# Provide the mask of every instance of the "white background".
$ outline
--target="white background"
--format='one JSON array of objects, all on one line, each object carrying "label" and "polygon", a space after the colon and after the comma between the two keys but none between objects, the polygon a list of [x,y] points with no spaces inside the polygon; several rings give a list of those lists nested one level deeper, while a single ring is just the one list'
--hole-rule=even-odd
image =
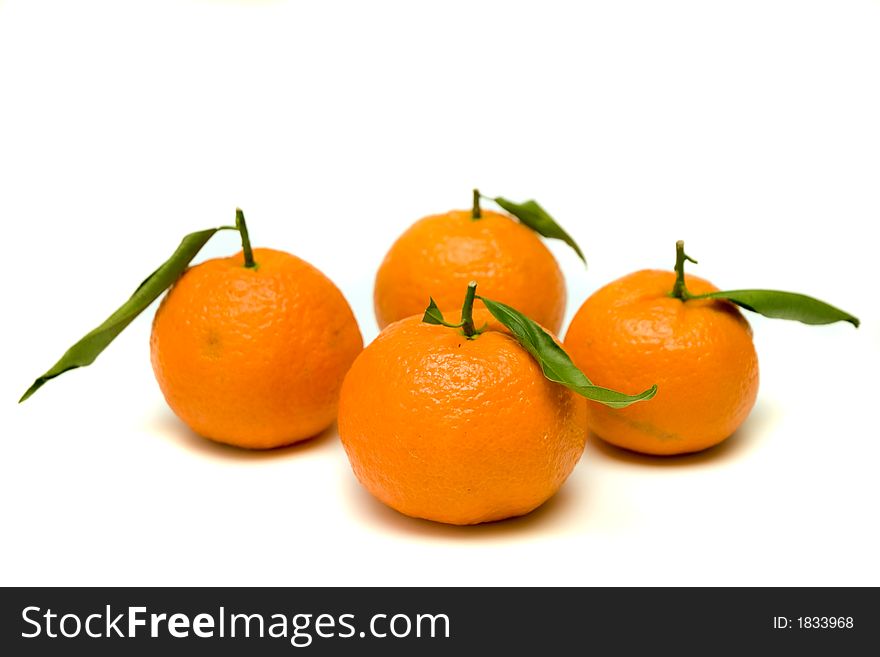
[{"label": "white background", "polygon": [[[269,2],[173,1],[125,2],[0,0],[0,200],[5,271],[3,286],[0,488],[0,583],[145,585],[516,584],[880,585],[877,509],[880,454],[876,394],[880,357],[876,228],[880,217],[880,7],[878,1],[774,2]],[[405,518],[373,501],[356,483],[334,430],[308,444],[269,453],[245,453],[196,438],[166,409],[147,358],[151,307],[91,366],[53,381],[21,407],[16,399],[69,345],[107,316],[189,231],[232,222],[236,205],[245,209],[255,244],[290,250],[324,270],[346,293],[368,341],[376,335],[371,298],[374,272],[391,241],[419,216],[468,205],[473,185],[492,195],[537,199],[580,241],[591,266],[585,271],[566,247],[551,245],[568,277],[570,317],[587,294],[620,275],[645,267],[672,267],[676,238],[701,262],[689,269],[723,287],[770,287],[812,293],[861,316],[864,326],[811,327],[750,316],[762,367],[758,405],[739,433],[721,447],[696,456],[654,460],[591,444],[559,496],[529,517],[487,526],[458,529]],[[228,254],[239,248],[232,233],[211,242],[204,256]]]}]

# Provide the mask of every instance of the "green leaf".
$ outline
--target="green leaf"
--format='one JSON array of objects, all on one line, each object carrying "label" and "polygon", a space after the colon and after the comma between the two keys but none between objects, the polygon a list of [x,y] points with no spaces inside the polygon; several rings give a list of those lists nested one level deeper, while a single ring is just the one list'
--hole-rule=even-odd
[{"label": "green leaf", "polygon": [[573,238],[534,200],[529,200],[519,204],[502,197],[493,198],[496,203],[508,212],[516,217],[524,224],[544,237],[562,240],[574,250],[582,261],[586,264],[585,256]]},{"label": "green leaf", "polygon": [[72,369],[90,365],[97,357],[136,317],[177,280],[200,250],[214,234],[220,230],[235,230],[235,227],[225,226],[191,233],[184,238],[171,257],[142,282],[127,301],[100,325],[90,332],[70,348],[53,367],[36,379],[19,401],[20,403],[26,400],[48,381]]},{"label": "green leaf", "polygon": [[422,322],[435,325],[440,325],[451,328],[459,328],[463,326],[464,322],[454,324],[446,322],[441,312],[434,299],[430,296],[430,302],[423,315]]},{"label": "green leaf", "polygon": [[430,302],[424,313],[422,321],[429,324],[436,325],[444,325],[445,322],[444,318],[435,301],[431,296]]},{"label": "green leaf", "polygon": [[539,363],[546,378],[567,387],[588,399],[601,403],[613,408],[623,408],[637,402],[651,399],[656,393],[657,389],[656,385],[636,395],[630,395],[594,385],[581,370],[577,368],[566,353],[547,332],[529,318],[507,305],[484,297],[479,297],[493,316],[513,333],[521,344]]},{"label": "green leaf", "polygon": [[821,325],[844,321],[849,322],[858,328],[860,321],[856,317],[820,300],[802,294],[771,290],[736,290],[732,291],[724,291],[692,296],[691,299],[725,299],[741,307],[768,317],[798,321],[812,325]]}]

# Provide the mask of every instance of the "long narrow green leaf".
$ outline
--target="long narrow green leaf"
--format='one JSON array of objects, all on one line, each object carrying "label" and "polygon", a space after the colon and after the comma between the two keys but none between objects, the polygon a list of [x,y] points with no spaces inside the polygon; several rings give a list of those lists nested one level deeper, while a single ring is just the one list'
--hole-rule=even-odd
[{"label": "long narrow green leaf", "polygon": [[535,200],[528,200],[522,203],[516,203],[502,197],[493,198],[496,203],[508,212],[516,217],[525,225],[545,237],[561,240],[570,246],[586,265],[585,255],[575,241]]},{"label": "long narrow green leaf", "polygon": [[631,395],[594,385],[582,371],[578,369],[565,352],[548,333],[532,320],[505,304],[480,296],[490,313],[514,334],[520,343],[539,363],[546,378],[563,385],[587,398],[613,408],[623,408],[637,402],[647,400],[653,397],[657,391],[656,385],[636,395]]},{"label": "long narrow green leaf", "polygon": [[722,291],[689,297],[695,299],[725,299],[739,306],[767,317],[798,321],[810,325],[821,325],[844,321],[848,322],[858,327],[860,323],[858,318],[818,299],[798,293],[770,290],[735,290],[731,291]]},{"label": "long narrow green leaf", "polygon": [[185,237],[170,258],[161,265],[141,283],[129,299],[99,326],[94,329],[67,350],[58,362],[44,374],[37,378],[20,399],[19,403],[26,400],[48,381],[72,369],[89,365],[94,362],[100,353],[146,308],[178,279],[195,256],[213,235],[220,230],[235,230],[235,227],[224,226],[191,233]]}]

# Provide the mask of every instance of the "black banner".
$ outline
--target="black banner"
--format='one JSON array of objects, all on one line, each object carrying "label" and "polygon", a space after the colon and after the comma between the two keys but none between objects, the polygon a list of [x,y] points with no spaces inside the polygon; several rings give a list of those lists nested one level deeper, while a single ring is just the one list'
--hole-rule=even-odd
[{"label": "black banner", "polygon": [[877,644],[879,606],[875,589],[835,588],[612,588],[430,588],[134,588],[8,588],[2,590],[0,647],[5,655],[78,653],[96,655],[143,653],[171,655],[208,651],[212,654],[357,654],[361,653],[438,655],[483,650],[521,654],[566,648],[587,653],[601,648],[618,655],[645,649],[669,650],[677,654],[712,654],[734,650],[794,650],[847,655]]}]

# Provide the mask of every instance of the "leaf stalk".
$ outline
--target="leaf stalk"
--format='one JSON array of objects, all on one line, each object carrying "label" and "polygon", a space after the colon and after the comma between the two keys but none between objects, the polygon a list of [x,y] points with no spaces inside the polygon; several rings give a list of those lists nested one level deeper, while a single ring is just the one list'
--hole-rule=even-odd
[{"label": "leaf stalk", "polygon": [[469,339],[474,339],[480,332],[476,329],[473,319],[473,308],[477,284],[476,281],[471,281],[468,285],[466,294],[461,313],[461,332]]},{"label": "leaf stalk", "polygon": [[698,264],[696,260],[687,255],[684,250],[684,243],[681,239],[676,242],[676,260],[674,269],[676,274],[676,279],[672,290],[669,296],[685,301],[692,298],[692,296],[687,289],[685,281],[684,269],[684,265],[686,261]]},{"label": "leaf stalk", "polygon": [[241,240],[244,259],[244,268],[256,268],[256,262],[255,262],[243,211],[240,208],[236,208],[236,220],[235,225],[241,236]]}]

